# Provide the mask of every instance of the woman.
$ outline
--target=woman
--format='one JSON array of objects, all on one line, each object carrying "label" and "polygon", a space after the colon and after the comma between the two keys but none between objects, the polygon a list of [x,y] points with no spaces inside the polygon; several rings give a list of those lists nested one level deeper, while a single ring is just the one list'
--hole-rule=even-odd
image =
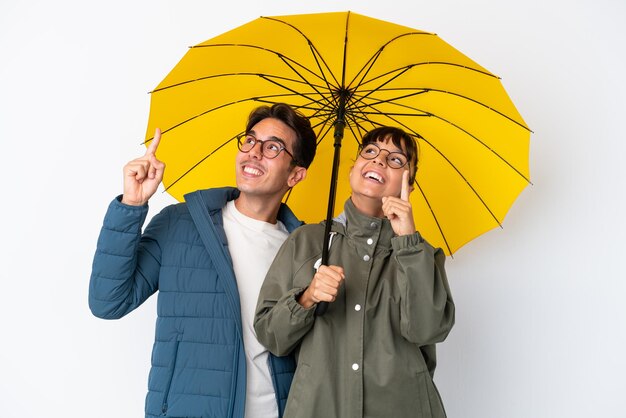
[{"label": "woman", "polygon": [[[358,157],[350,172],[351,197],[345,203],[344,211],[333,223],[328,266],[320,266],[324,229],[324,224],[303,226],[294,232],[283,245],[269,271],[260,292],[255,321],[257,337],[274,355],[285,355],[295,350],[298,364],[286,406],[285,417],[437,417],[445,417],[444,408],[432,378],[436,365],[434,344],[444,340],[454,324],[454,307],[444,269],[445,254],[439,249],[434,249],[416,232],[409,198],[417,167],[417,147],[413,138],[399,128],[381,126],[364,135]],[[331,302],[325,316],[314,316],[316,303]]]}]

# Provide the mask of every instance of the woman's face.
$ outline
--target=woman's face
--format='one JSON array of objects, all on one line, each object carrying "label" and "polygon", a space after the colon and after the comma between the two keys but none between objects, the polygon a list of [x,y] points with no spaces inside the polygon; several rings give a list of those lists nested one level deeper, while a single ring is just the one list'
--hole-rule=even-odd
[{"label": "woman's face", "polygon": [[[402,179],[404,171],[408,170],[410,164],[406,164],[400,168],[393,168],[389,166],[388,157],[390,153],[403,153],[406,161],[406,156],[403,143],[403,148],[398,148],[390,139],[384,139],[367,145],[376,145],[380,150],[377,156],[371,159],[367,159],[360,155],[358,157],[350,172],[350,182],[353,198],[359,199],[363,198],[380,200],[384,197],[390,196],[399,197],[402,185]],[[370,153],[369,155],[375,155],[377,151],[375,148],[366,146],[365,151]]]}]

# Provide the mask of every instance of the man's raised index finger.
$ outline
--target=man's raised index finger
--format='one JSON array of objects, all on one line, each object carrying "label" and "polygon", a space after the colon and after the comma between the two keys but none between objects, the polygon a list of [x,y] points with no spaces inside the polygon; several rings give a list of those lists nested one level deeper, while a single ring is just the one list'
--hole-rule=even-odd
[{"label": "man's raised index finger", "polygon": [[155,154],[160,142],[161,136],[161,132],[159,128],[156,128],[154,136],[146,150],[146,155],[153,154]]}]

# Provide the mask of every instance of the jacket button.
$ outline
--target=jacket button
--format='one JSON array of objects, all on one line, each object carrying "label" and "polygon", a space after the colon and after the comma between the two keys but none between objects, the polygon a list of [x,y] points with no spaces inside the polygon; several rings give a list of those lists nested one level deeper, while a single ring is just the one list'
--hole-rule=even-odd
[{"label": "jacket button", "polygon": [[357,312],[361,310],[361,306],[360,304],[356,304],[354,308]]},{"label": "jacket button", "polygon": [[352,364],[352,368],[354,371],[358,371],[359,369],[359,365],[357,363],[353,363],[355,364]]},{"label": "jacket button", "polygon": [[363,260],[367,262],[368,261],[370,260],[370,256],[366,254],[363,258]]},{"label": "jacket button", "polygon": [[372,238],[368,238],[366,242],[367,242],[368,245],[372,245],[373,244],[373,240]]}]

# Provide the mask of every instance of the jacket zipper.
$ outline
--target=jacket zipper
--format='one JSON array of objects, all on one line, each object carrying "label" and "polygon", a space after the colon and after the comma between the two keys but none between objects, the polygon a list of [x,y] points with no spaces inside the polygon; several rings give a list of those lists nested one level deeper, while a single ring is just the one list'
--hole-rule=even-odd
[{"label": "jacket zipper", "polygon": [[174,354],[174,360],[169,378],[166,387],[163,404],[162,405],[162,415],[164,416],[167,414],[169,394],[173,378],[177,360],[178,355],[178,351],[180,340],[180,335],[175,343]]}]

